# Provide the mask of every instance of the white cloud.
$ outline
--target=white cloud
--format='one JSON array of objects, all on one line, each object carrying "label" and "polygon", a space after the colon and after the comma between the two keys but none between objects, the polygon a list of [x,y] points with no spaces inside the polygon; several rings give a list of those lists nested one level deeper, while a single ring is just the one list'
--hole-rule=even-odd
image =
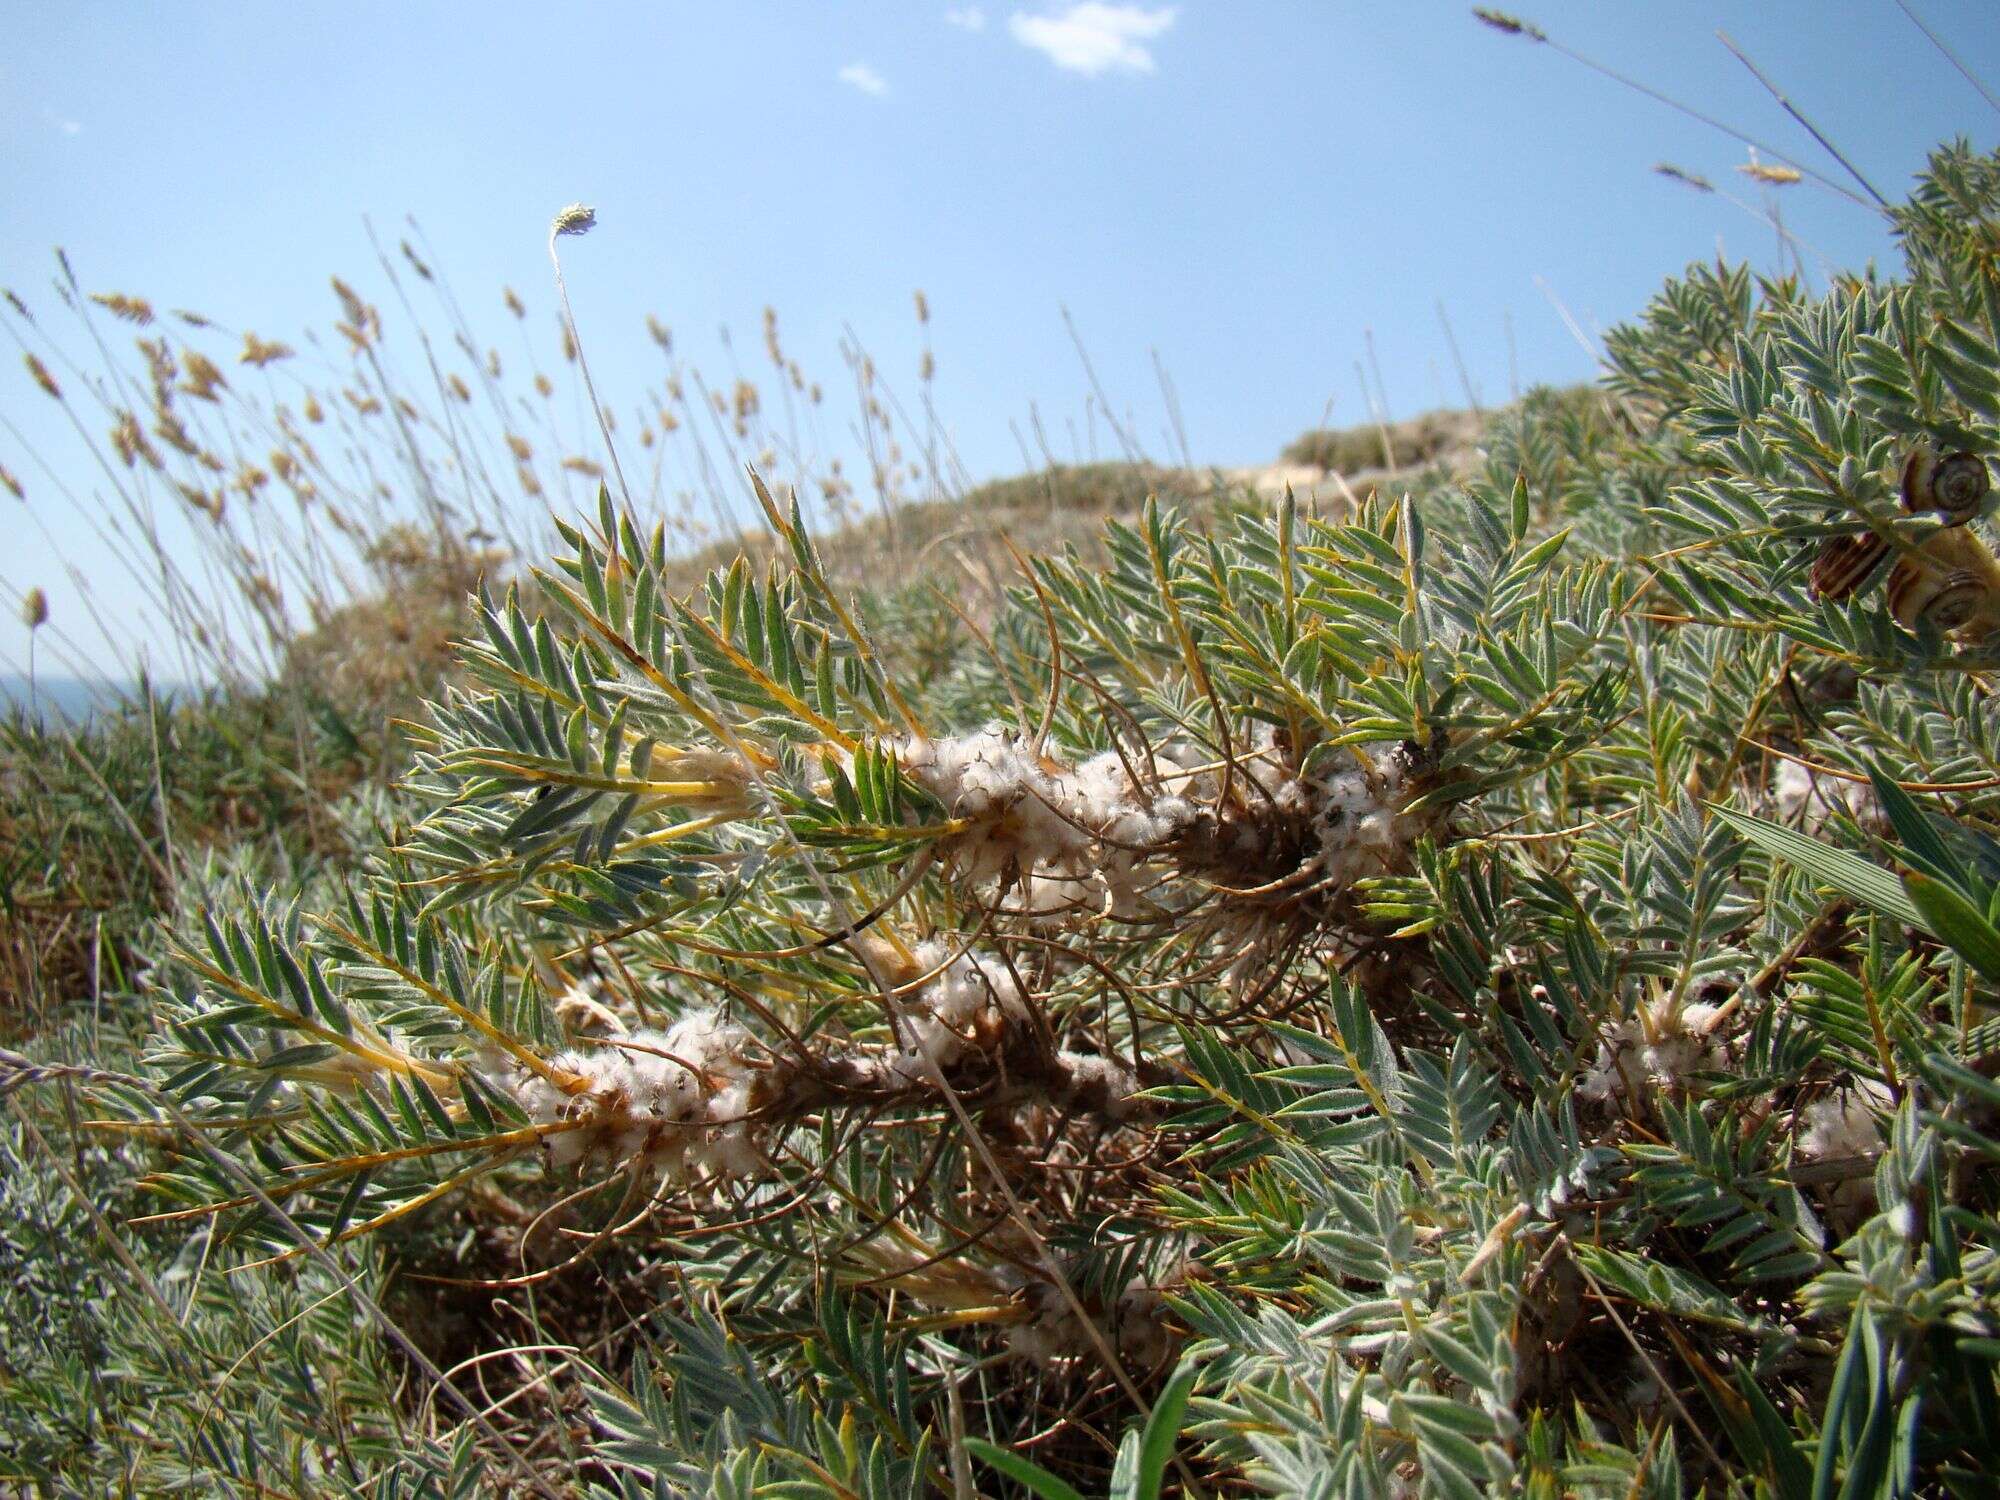
[{"label": "white cloud", "polygon": [[970,32],[978,32],[984,29],[986,18],[984,12],[977,6],[962,7],[945,11],[944,19],[949,24]]},{"label": "white cloud", "polygon": [[78,121],[60,116],[55,111],[44,109],[44,118],[66,136],[76,136],[82,131],[82,125]]},{"label": "white cloud", "polygon": [[1046,54],[1060,68],[1092,77],[1112,71],[1152,73],[1155,60],[1148,44],[1171,28],[1177,15],[1174,7],[1149,8],[1136,4],[1111,4],[1096,0],[1068,4],[1052,14],[1030,15],[1015,11],[1009,18],[1009,31],[1018,42]]},{"label": "white cloud", "polygon": [[839,80],[868,95],[879,96],[886,94],[888,86],[885,80],[871,67],[865,63],[855,62],[842,67],[837,74]]}]

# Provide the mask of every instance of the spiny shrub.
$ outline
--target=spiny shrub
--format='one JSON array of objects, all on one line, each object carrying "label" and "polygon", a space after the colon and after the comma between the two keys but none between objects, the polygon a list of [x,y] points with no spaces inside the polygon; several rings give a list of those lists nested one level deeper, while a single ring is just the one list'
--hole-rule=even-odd
[{"label": "spiny shrub", "polygon": [[409,1494],[454,1450],[555,1493],[636,1495],[1205,1494],[1986,1494],[1999,1453],[2000,1099],[2000,720],[1990,690],[2000,586],[1984,522],[2000,417],[2000,159],[1944,149],[1897,218],[1904,277],[1842,277],[1825,294],[1724,266],[1692,266],[1610,341],[1609,403],[1535,401],[1499,419],[1469,482],[1318,519],[1289,503],[1234,510],[1200,530],[1160,505],[1105,529],[1103,558],[1031,557],[1005,611],[919,680],[897,670],[899,614],[835,588],[798,510],[757,489],[785,558],[673,592],[665,537],[607,496],[555,565],[479,603],[461,674],[416,733],[411,817],[344,893],[312,901],[220,882],[177,948],[137,1076],[79,1084],[171,1146],[146,1178],[165,1222],[202,1226],[218,1267],[343,1264],[365,1241],[427,1285],[503,1308],[451,1379],[481,1418],[429,1389],[405,1436],[434,1466],[372,1444],[352,1488]]}]

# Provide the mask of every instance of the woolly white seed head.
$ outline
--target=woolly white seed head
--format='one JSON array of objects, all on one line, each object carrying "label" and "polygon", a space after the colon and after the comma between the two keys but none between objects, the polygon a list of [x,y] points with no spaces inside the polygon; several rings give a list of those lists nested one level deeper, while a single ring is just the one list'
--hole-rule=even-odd
[{"label": "woolly white seed head", "polygon": [[1106,879],[1075,875],[1059,875],[1035,872],[1005,898],[1000,909],[1007,914],[1048,921],[1099,910],[1105,902]]},{"label": "woolly white seed head", "polygon": [[930,1078],[924,1058],[943,1068],[951,1066],[977,1045],[981,1034],[1012,1020],[1026,1020],[1028,1013],[1023,993],[1010,968],[995,957],[954,952],[955,945],[943,938],[933,938],[917,945],[910,956],[921,972],[935,971],[935,977],[919,991],[910,1004],[903,1024],[908,1042],[890,1066],[900,1076],[913,1082]]},{"label": "woolly white seed head", "polygon": [[1781,821],[1796,824],[1815,832],[1832,822],[1843,811],[1864,826],[1880,825],[1884,816],[1871,786],[1819,773],[1790,760],[1780,761],[1773,775],[1771,792],[1774,806]]},{"label": "woolly white seed head", "polygon": [[1084,762],[1070,778],[1069,793],[1074,806],[1092,822],[1101,822],[1116,816],[1137,801],[1138,791],[1119,756],[1108,750]]},{"label": "woolly white seed head", "polygon": [[1646,1005],[1644,1017],[1637,1014],[1606,1027],[1595,1062],[1580,1078],[1577,1090],[1586,1097],[1603,1100],[1624,1098],[1630,1089],[1648,1084],[1665,1091],[1683,1090],[1692,1075],[1717,1069],[1727,1061],[1727,1047],[1713,1035],[1720,1007],[1701,1002],[1687,1003],[1674,1012],[1670,996],[1662,996]]},{"label": "woolly white seed head", "polygon": [[1038,1365],[1048,1365],[1070,1353],[1061,1329],[1038,1321],[1015,1326],[1009,1330],[1005,1340],[1011,1354]]},{"label": "woolly white seed head", "polygon": [[1107,1104],[1106,1111],[1112,1119],[1124,1119],[1137,1108],[1131,1097],[1139,1091],[1138,1080],[1129,1069],[1109,1058],[1065,1050],[1058,1053],[1058,1061],[1066,1071],[1075,1092],[1102,1090]]},{"label": "woolly white seed head", "polygon": [[[1058,882],[1058,889],[1026,904],[1031,911],[1058,911],[1099,909],[1118,899],[1098,870],[1106,864],[1127,869],[1192,823],[1195,810],[1181,797],[1168,797],[1149,802],[1115,752],[1104,752],[1073,771],[1035,754],[1029,741],[993,725],[975,734],[931,740],[911,738],[897,746],[903,771],[933,794],[955,817],[975,824],[947,844],[947,852],[959,874],[977,882],[1015,871],[1035,882]],[[1088,886],[1088,899],[1075,892],[1071,882]]]},{"label": "woolly white seed head", "polygon": [[1800,1154],[1815,1161],[1871,1155],[1880,1148],[1883,1138],[1877,1115],[1893,1106],[1888,1090],[1874,1080],[1861,1079],[1853,1088],[1822,1096],[1805,1107],[1799,1114],[1797,1145]]},{"label": "woolly white seed head", "polygon": [[710,1010],[684,1016],[668,1029],[633,1032],[617,1045],[562,1054],[553,1061],[553,1071],[581,1081],[568,1089],[524,1070],[497,1079],[535,1123],[575,1122],[575,1128],[551,1134],[544,1142],[551,1165],[561,1170],[587,1162],[610,1167],[629,1163],[670,1178],[741,1175],[761,1164],[748,1122],[754,1078],[746,1059],[749,1033]]},{"label": "woolly white seed head", "polygon": [[1152,1369],[1164,1364],[1173,1352],[1173,1335],[1167,1323],[1167,1309],[1162,1291],[1136,1278],[1119,1297],[1115,1312],[1113,1334],[1120,1354],[1143,1369]]},{"label": "woolly white seed head", "polygon": [[1365,764],[1350,755],[1330,771],[1322,771],[1307,787],[1320,843],[1320,861],[1325,878],[1337,885],[1395,870],[1423,827],[1423,820],[1402,811],[1407,794],[1406,777],[1400,754],[1394,750],[1367,751]]},{"label": "woolly white seed head", "polygon": [[[1172,1356],[1174,1341],[1162,1288],[1184,1280],[1185,1267],[1174,1270],[1155,1285],[1138,1276],[1129,1281],[1109,1310],[1106,1329],[1120,1354],[1140,1368],[1151,1369],[1163,1364]],[[1087,1355],[1094,1351],[1094,1341],[1050,1284],[1037,1281],[1023,1287],[1023,1300],[1033,1311],[1031,1318],[1010,1330],[1006,1340],[1011,1354],[1045,1366],[1057,1360]]]}]

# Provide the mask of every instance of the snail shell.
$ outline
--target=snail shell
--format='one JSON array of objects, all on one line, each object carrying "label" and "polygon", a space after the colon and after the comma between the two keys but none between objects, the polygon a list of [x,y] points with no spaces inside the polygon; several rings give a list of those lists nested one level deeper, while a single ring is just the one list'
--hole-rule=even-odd
[{"label": "snail shell", "polygon": [[1896,621],[1913,632],[1926,621],[1942,634],[1960,629],[1974,618],[1994,600],[1985,582],[1969,570],[1937,570],[1905,557],[1891,573],[1887,591],[1889,608]]},{"label": "snail shell", "polygon": [[1927,510],[1935,512],[1947,525],[1962,526],[1979,516],[1990,489],[1990,477],[1985,459],[1968,451],[1939,455],[1928,449],[1918,449],[1909,455],[1903,470],[1902,493],[1904,509],[1912,515]]},{"label": "snail shell", "polygon": [[[1934,513],[1947,528],[1966,526],[1982,512],[1991,487],[1986,461],[1977,454],[1962,452],[1941,455],[1926,447],[1911,452],[1904,463],[1901,487],[1902,506],[1907,514]],[[1891,550],[1889,541],[1873,532],[1827,538],[1810,568],[1810,586],[1815,597],[1837,601],[1851,596]],[[1904,578],[1904,589],[1917,587],[1911,579]]]},{"label": "snail shell", "polygon": [[1839,601],[1848,598],[1873,571],[1889,550],[1889,543],[1870,532],[1859,535],[1829,537],[1822,545],[1811,567],[1809,580],[1814,597]]}]

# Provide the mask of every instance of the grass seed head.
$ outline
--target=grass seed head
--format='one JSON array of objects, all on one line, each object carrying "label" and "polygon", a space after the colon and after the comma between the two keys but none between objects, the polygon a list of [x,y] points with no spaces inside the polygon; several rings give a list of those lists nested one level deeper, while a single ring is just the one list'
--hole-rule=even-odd
[{"label": "grass seed head", "polygon": [[62,390],[43,362],[35,354],[29,353],[24,356],[25,364],[31,376],[39,387],[53,399],[62,400]]},{"label": "grass seed head", "polygon": [[116,317],[140,326],[148,325],[155,319],[152,305],[143,298],[131,297],[121,293],[100,293],[91,295],[91,300],[110,311]]},{"label": "grass seed head", "polygon": [[280,341],[260,339],[255,333],[246,331],[244,335],[244,348],[239,357],[239,362],[261,368],[293,356],[295,350]]},{"label": "grass seed head", "polygon": [[559,236],[583,235],[596,226],[596,214],[594,208],[578,203],[574,203],[560,210],[552,222],[552,233]]},{"label": "grass seed head", "polygon": [[1754,180],[1769,186],[1779,187],[1793,185],[1802,181],[1802,173],[1795,168],[1761,161],[1753,148],[1748,163],[1738,166],[1738,171]]}]

